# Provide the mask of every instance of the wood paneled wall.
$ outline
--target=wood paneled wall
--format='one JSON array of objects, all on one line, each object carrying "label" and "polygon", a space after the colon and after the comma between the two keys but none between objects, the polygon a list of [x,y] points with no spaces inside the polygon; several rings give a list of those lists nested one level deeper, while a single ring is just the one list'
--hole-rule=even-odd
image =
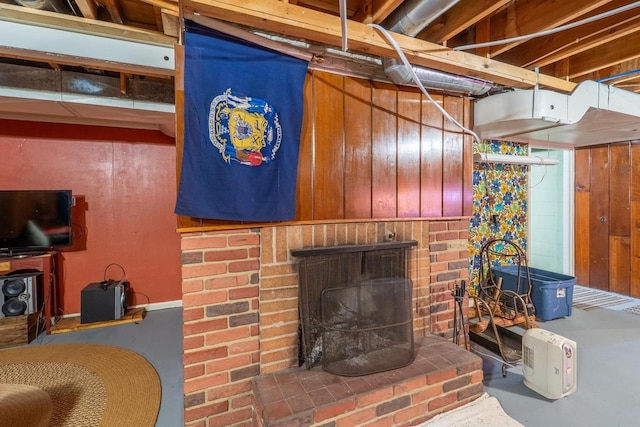
[{"label": "wood paneled wall", "polygon": [[[305,82],[305,107],[298,173],[296,221],[321,220],[469,216],[472,210],[472,138],[463,134],[458,127],[443,117],[437,109],[418,89],[402,88],[387,84],[316,71],[310,71]],[[471,103],[469,99],[454,96],[432,95],[459,122],[468,126],[471,122]],[[184,228],[217,226],[226,222],[179,217],[179,226]]]},{"label": "wood paneled wall", "polygon": [[632,143],[619,143],[578,149],[575,152],[576,167],[575,180],[575,249],[577,283],[582,285],[636,297],[640,297],[640,145]]}]

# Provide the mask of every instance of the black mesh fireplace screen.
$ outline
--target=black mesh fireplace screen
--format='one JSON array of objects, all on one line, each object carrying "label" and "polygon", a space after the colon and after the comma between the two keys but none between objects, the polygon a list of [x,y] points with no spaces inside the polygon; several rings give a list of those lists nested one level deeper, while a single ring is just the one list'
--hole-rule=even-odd
[{"label": "black mesh fireplace screen", "polygon": [[382,243],[373,245],[354,245],[295,250],[291,254],[300,258],[299,266],[300,348],[300,363],[310,368],[321,364],[325,370],[339,375],[352,376],[365,375],[397,368],[410,364],[414,357],[412,309],[411,299],[412,285],[408,277],[410,247],[417,245],[415,241]]}]

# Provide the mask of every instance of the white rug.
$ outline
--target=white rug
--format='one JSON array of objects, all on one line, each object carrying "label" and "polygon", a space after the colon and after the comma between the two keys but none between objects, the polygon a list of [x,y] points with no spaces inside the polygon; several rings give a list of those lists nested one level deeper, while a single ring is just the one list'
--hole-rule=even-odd
[{"label": "white rug", "polygon": [[474,427],[481,426],[494,427],[498,426],[503,427],[524,427],[524,426],[506,414],[497,399],[485,393],[477,399],[465,405],[439,415],[424,423],[417,427]]},{"label": "white rug", "polygon": [[616,311],[623,311],[631,314],[640,315],[640,299],[587,287],[576,285],[573,287],[572,304],[573,307],[587,311],[598,309],[608,309]]}]

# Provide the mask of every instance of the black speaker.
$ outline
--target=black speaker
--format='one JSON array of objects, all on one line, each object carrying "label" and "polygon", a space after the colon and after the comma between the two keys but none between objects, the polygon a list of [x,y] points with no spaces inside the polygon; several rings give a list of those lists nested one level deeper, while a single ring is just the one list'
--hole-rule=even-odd
[{"label": "black speaker", "polygon": [[35,313],[42,309],[44,296],[42,278],[42,272],[36,273],[16,274],[0,276],[0,300],[1,308],[0,317],[9,317]]},{"label": "black speaker", "polygon": [[102,321],[117,320],[123,316],[126,310],[128,302],[129,282],[125,281],[108,280],[102,282],[92,283],[86,286],[81,292],[81,315],[80,323],[82,324]]}]

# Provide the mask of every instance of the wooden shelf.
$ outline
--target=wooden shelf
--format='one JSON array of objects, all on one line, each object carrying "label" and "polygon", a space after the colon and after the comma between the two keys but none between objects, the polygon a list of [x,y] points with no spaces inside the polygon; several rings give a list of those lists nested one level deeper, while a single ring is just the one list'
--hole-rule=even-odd
[{"label": "wooden shelf", "polygon": [[63,318],[51,327],[51,334],[56,334],[88,329],[104,327],[127,323],[136,323],[142,321],[146,315],[146,308],[133,308],[135,309],[128,310],[122,318],[115,320],[87,323],[84,324],[80,323],[80,316]]},{"label": "wooden shelf", "polygon": [[44,325],[40,316],[39,310],[37,313],[5,317],[0,318],[0,348],[10,347],[15,346],[28,344],[35,338],[37,334]]}]

